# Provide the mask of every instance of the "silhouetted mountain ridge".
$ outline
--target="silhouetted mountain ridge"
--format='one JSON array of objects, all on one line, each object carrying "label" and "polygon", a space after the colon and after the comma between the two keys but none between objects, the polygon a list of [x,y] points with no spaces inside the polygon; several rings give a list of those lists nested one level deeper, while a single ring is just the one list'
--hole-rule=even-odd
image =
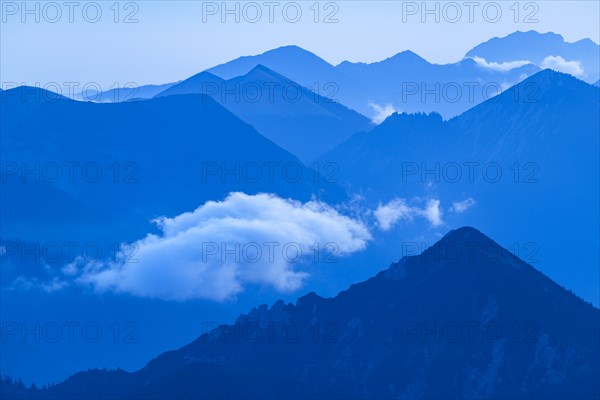
[{"label": "silhouetted mountain ridge", "polygon": [[337,102],[312,91],[262,64],[256,64],[246,74],[225,80],[205,71],[190,78],[158,95],[162,97],[174,94],[193,93],[201,93],[214,99],[241,119],[250,124],[266,137],[306,162],[311,162],[348,138],[354,133],[371,128],[371,122],[365,117]]},{"label": "silhouetted mountain ridge", "polygon": [[333,298],[323,298],[312,292],[302,297],[295,304],[278,301],[270,307],[262,305],[239,317],[234,325],[221,325],[180,349],[162,354],[134,373],[95,371],[80,373],[41,393],[40,398],[289,398],[364,398],[485,398],[594,397],[598,395],[600,311],[574,296],[474,228],[465,227],[450,232],[420,255],[407,256],[367,281],[353,285]]}]

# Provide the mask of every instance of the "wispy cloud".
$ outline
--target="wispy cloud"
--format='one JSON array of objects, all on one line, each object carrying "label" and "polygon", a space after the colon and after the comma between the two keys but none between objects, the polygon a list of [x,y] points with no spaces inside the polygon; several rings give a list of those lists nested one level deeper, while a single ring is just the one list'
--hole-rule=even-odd
[{"label": "wispy cloud", "polygon": [[449,211],[453,213],[462,213],[476,204],[476,201],[472,198],[467,198],[467,199],[460,201],[454,202],[450,208]]},{"label": "wispy cloud", "polygon": [[496,71],[507,72],[514,69],[531,63],[530,61],[520,60],[499,63],[495,62],[488,62],[483,58],[475,56],[471,58],[479,65],[485,68],[491,69]]},{"label": "wispy cloud", "polygon": [[436,199],[431,199],[427,201],[425,205],[421,207],[408,204],[407,199],[397,198],[385,204],[380,205],[373,213],[380,229],[386,231],[391,229],[398,221],[413,221],[415,217],[422,217],[428,220],[432,226],[436,227],[442,224],[442,212],[440,208],[440,201]]},{"label": "wispy cloud", "polygon": [[373,110],[374,114],[371,119],[373,123],[378,124],[382,122],[391,115],[396,112],[401,112],[397,109],[391,104],[379,105],[371,101],[370,100],[369,105]]}]

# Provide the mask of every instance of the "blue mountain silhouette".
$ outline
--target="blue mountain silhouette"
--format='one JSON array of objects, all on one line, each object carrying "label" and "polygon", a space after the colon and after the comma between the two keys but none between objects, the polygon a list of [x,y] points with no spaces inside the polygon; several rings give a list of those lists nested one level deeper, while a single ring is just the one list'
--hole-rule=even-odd
[{"label": "blue mountain silhouette", "polygon": [[459,114],[489,98],[494,96],[506,88],[541,70],[532,64],[524,65],[509,71],[500,71],[483,67],[469,58],[453,64],[432,64],[410,51],[404,51],[388,59],[371,64],[343,62],[336,67],[345,74],[369,87],[376,94],[370,99],[379,106],[390,105],[401,112],[437,112],[445,118],[449,118]]},{"label": "blue mountain silhouette", "polygon": [[[149,221],[161,215],[173,216],[194,209],[208,200],[221,199],[232,190],[252,194],[266,192],[305,201],[315,196],[335,202],[344,198],[343,192],[335,184],[325,183],[291,154],[265,138],[211,98],[200,95],[169,96],[150,100],[105,104],[73,101],[39,89],[21,87],[2,92],[1,128],[3,138],[0,149],[3,162],[34,169],[36,165],[39,173],[27,176],[23,184],[20,172],[5,177],[1,201],[2,235],[3,239],[42,240],[62,239],[123,241],[143,237],[153,225]],[[264,170],[258,178],[246,178],[242,172],[248,163],[261,166],[266,162],[282,168],[271,176]],[[62,165],[63,178],[53,182],[40,172],[49,164]],[[82,167],[91,164],[101,171],[102,179],[91,181],[82,178]],[[283,173],[283,165],[294,163],[301,173],[292,179]],[[69,182],[65,163],[77,163],[76,178]]]},{"label": "blue mountain silhouette", "polygon": [[[497,91],[516,83],[538,71],[538,67],[529,64],[507,72],[482,67],[471,60],[464,60],[458,63],[443,65],[431,64],[411,51],[402,52],[383,61],[370,64],[343,62],[335,67],[314,54],[296,46],[286,46],[254,56],[241,57],[232,61],[212,68],[207,71],[224,79],[229,79],[246,74],[258,65],[262,65],[314,91],[319,88],[319,94],[336,100],[352,109],[370,117],[378,116],[378,111],[374,108],[390,105],[401,111],[410,112],[438,112],[447,118],[457,115],[484,100],[491,87]],[[428,90],[436,92],[436,95],[424,95]]]},{"label": "blue mountain silhouette", "polygon": [[[238,318],[234,325],[222,325],[178,350],[161,354],[137,372],[93,370],[76,374],[58,385],[28,393],[31,398],[49,399],[134,398],[174,399],[185,398],[459,398],[597,398],[600,393],[597,378],[600,368],[600,311],[572,294],[474,228],[465,227],[450,232],[420,255],[403,258],[367,281],[353,285],[333,298],[323,298],[314,293],[301,297],[295,304],[278,301],[271,307],[263,305]],[[15,396],[18,386],[3,381],[5,394]]]},{"label": "blue mountain silhouette", "polygon": [[266,137],[306,162],[311,162],[347,139],[358,131],[370,129],[372,125],[367,118],[328,98],[319,95],[262,65],[257,65],[247,74],[225,81],[208,72],[202,72],[163,92],[159,96],[187,93],[204,93],[210,96],[241,119],[250,124]]}]

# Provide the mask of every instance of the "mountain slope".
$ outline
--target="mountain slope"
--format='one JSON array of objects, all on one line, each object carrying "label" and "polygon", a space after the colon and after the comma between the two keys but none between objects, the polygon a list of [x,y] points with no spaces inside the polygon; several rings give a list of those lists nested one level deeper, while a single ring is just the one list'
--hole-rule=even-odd
[{"label": "mountain slope", "polygon": [[155,85],[138,85],[132,82],[126,87],[111,89],[106,91],[98,92],[90,90],[78,93],[74,96],[74,99],[80,101],[90,101],[102,103],[107,102],[117,102],[128,101],[136,99],[149,99],[173,86],[177,84],[178,82]]},{"label": "mountain slope", "polygon": [[250,124],[266,137],[308,163],[330,150],[350,137],[354,133],[372,128],[370,121],[365,117],[328,98],[319,95],[291,80],[262,65],[258,65],[246,74],[226,81],[208,72],[203,72],[190,78],[160,94],[160,97],[174,94],[203,93],[211,97],[244,121]]},{"label": "mountain slope", "polygon": [[215,75],[208,72],[204,71],[180,82],[155,95],[155,97],[162,97],[171,95],[190,94],[201,94],[207,91],[211,91],[218,90],[221,84],[226,81]]},{"label": "mountain slope", "polygon": [[[37,91],[32,95],[29,88],[18,88],[3,93],[1,116],[2,142],[0,147],[3,162],[16,166],[14,173],[6,175],[1,198],[2,237],[26,240],[108,240],[112,243],[142,237],[152,229],[151,220],[162,215],[173,216],[193,210],[207,200],[219,200],[233,190],[251,194],[266,192],[305,201],[314,195],[334,201],[344,198],[342,191],[333,184],[324,184],[296,158],[261,135],[210,98],[200,95],[172,96],[150,100],[105,104],[87,103],[64,99],[41,101],[48,94]],[[246,166],[250,164],[267,169],[264,163],[281,166],[270,175],[266,169],[256,179],[254,169],[246,174]],[[295,164],[299,177],[293,181],[281,170],[285,164]],[[38,172],[28,175],[21,166]]]},{"label": "mountain slope", "polygon": [[160,355],[135,373],[100,371],[82,372],[40,394],[41,398],[299,398],[597,398],[600,393],[597,377],[600,370],[599,311],[570,293],[475,229],[462,228],[450,232],[421,255],[404,258],[365,282],[354,285],[334,298],[324,299],[313,293],[299,299],[295,305],[279,301],[269,308],[265,305],[239,317],[235,325],[218,327],[181,349]]}]

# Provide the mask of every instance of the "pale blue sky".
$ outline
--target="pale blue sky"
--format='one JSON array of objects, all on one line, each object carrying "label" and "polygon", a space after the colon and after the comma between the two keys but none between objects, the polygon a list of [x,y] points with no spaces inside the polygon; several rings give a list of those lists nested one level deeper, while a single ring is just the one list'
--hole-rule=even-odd
[{"label": "pale blue sky", "polygon": [[[256,8],[248,7],[243,15],[244,2],[240,2],[240,22],[236,23],[232,14],[224,24],[219,10],[216,15],[206,15],[203,23],[203,8],[208,12],[215,3],[220,8],[222,2],[180,1],[151,1],[121,2],[118,23],[114,23],[114,1],[98,1],[103,14],[97,23],[87,22],[83,17],[83,8],[87,7],[87,17],[92,20],[96,13],[92,2],[80,1],[73,13],[74,23],[69,22],[69,9],[58,1],[63,16],[54,24],[47,20],[55,18],[56,10],[51,7],[43,9],[45,2],[40,3],[40,22],[35,22],[35,14],[23,15],[22,2],[2,1],[0,81],[33,84],[51,82],[98,82],[104,90],[114,82],[143,84],[176,81],[215,65],[243,55],[256,54],[282,45],[295,44],[313,52],[334,64],[345,60],[370,62],[380,60],[406,49],[413,50],[431,62],[442,63],[457,61],[473,46],[494,36],[504,36],[517,30],[554,31],[572,42],[586,37],[600,43],[600,10],[598,1],[477,2],[473,9],[473,22],[469,21],[467,2],[457,1],[463,16],[455,23],[450,22],[456,15],[456,8],[446,6],[447,2],[427,2],[431,9],[438,3],[440,22],[434,22],[435,14],[428,15],[425,23],[421,21],[422,2],[380,1],[353,1],[319,2],[319,23],[314,22],[314,1],[287,2],[278,0],[274,10],[274,23],[269,22],[269,10],[264,1],[257,1],[263,16],[256,24],[246,20],[254,18]],[[297,23],[287,22],[283,16],[283,7],[287,7],[287,18],[294,19],[296,7],[298,3],[303,14]],[[135,11],[136,23],[123,23],[124,16]],[[326,16],[335,11],[336,23],[322,23]],[[503,14],[494,23],[496,4],[500,5]],[[523,22],[530,13],[537,22]],[[409,15],[415,6],[419,7],[415,15]],[[515,2],[521,11],[515,16]],[[29,2],[28,7],[33,10],[35,2]]]}]

